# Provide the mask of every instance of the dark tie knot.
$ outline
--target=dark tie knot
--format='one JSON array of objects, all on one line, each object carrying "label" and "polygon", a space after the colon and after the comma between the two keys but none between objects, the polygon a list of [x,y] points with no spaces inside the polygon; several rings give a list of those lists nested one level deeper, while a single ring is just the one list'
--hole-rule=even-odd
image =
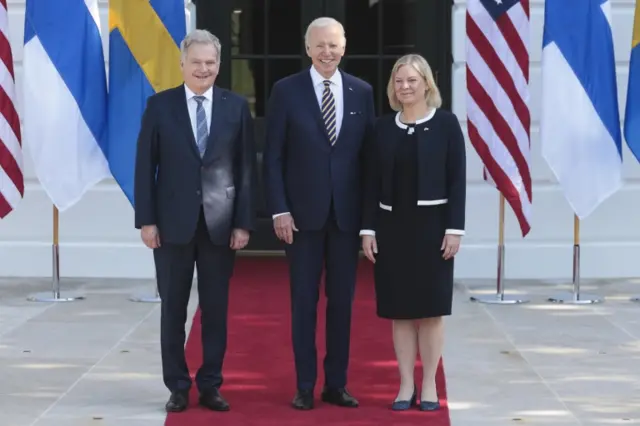
[{"label": "dark tie knot", "polygon": [[323,82],[325,89],[328,89],[330,87],[331,83],[332,82],[328,80],[324,80]]},{"label": "dark tie knot", "polygon": [[204,96],[200,96],[200,95],[198,96],[194,96],[194,100],[199,104],[201,105],[204,101],[206,98]]}]

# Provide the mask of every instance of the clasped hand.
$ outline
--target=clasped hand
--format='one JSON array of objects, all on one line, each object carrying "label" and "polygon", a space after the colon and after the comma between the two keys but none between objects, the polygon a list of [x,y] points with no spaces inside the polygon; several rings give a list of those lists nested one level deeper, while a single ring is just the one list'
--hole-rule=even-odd
[{"label": "clasped hand", "polygon": [[377,243],[375,236],[367,235],[362,236],[362,248],[366,258],[373,263],[377,262],[376,261],[375,256],[378,252]]},{"label": "clasped hand", "polygon": [[443,239],[441,247],[442,252],[443,250],[443,258],[446,260],[453,258],[457,254],[459,250],[461,239],[461,235],[446,234]]},{"label": "clasped hand", "polygon": [[158,229],[155,225],[145,225],[147,226],[142,226],[141,231],[141,238],[146,246],[151,249],[155,249],[160,247],[160,238],[159,234]]},{"label": "clasped hand", "polygon": [[243,229],[235,228],[237,229],[233,229],[230,241],[230,248],[233,250],[240,250],[244,248],[248,244],[249,240],[249,232]]},{"label": "clasped hand", "polygon": [[274,230],[278,238],[288,244],[292,244],[293,240],[293,232],[298,230],[295,225],[294,221],[291,214],[287,213],[276,217],[274,220]]}]

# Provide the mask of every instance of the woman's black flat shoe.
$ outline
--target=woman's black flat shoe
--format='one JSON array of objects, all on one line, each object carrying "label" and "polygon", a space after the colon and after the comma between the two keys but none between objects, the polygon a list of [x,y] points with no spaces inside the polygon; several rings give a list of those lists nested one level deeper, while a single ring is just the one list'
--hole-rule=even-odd
[{"label": "woman's black flat shoe", "polygon": [[439,401],[434,402],[428,401],[420,401],[420,410],[423,411],[434,411],[440,409],[440,405]]},{"label": "woman's black flat shoe", "polygon": [[391,409],[395,411],[403,411],[407,410],[412,406],[418,405],[417,404],[417,392],[415,388],[414,387],[414,391],[410,401],[405,401],[407,400],[394,401],[392,405]]}]

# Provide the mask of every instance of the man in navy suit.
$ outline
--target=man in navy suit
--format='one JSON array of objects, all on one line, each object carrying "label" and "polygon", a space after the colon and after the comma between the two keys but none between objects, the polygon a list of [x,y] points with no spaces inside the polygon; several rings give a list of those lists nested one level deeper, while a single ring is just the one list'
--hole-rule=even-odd
[{"label": "man in navy suit", "polygon": [[345,407],[358,407],[358,402],[346,389],[349,354],[351,314],[359,253],[359,232],[361,223],[362,179],[363,156],[372,137],[375,117],[372,87],[367,83],[337,68],[347,45],[343,25],[331,18],[318,18],[309,25],[305,38],[307,53],[313,63],[311,67],[277,82],[272,89],[266,119],[266,144],[264,152],[264,177],[268,207],[274,218],[275,234],[284,242],[289,265],[292,312],[292,336],[297,378],[297,391],[291,405],[298,409],[312,409],[317,373],[316,320],[320,281],[324,265],[325,271],[325,292],[327,299],[326,324],[326,355],[324,359],[324,374],[323,401]]},{"label": "man in navy suit", "polygon": [[185,325],[195,265],[198,272],[198,290],[202,321],[203,362],[195,377],[200,405],[215,411],[226,411],[231,409],[219,390],[223,382],[222,367],[227,345],[227,318],[229,282],[233,272],[236,251],[245,247],[255,226],[255,149],[252,118],[246,98],[214,85],[219,70],[221,46],[218,38],[205,30],[194,30],[181,43],[181,62],[184,84],[158,93],[150,97],[143,115],[137,148],[135,175],[135,225],[147,247],[153,249],[158,288],[161,299],[161,345],[163,380],[171,394],[165,407],[167,412],[181,412],[187,408],[192,379],[184,356]]}]

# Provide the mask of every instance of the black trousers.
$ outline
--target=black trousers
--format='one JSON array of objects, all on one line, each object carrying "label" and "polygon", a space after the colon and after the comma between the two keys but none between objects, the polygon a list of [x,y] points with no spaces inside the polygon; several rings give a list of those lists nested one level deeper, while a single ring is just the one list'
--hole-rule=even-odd
[{"label": "black trousers", "polygon": [[199,304],[201,312],[202,332],[203,362],[196,375],[196,385],[200,391],[212,388],[218,388],[223,384],[222,365],[226,350],[227,334],[227,314],[229,281],[233,272],[235,253],[228,245],[222,246],[213,245],[207,231],[202,209],[194,238],[187,244],[174,244],[163,242],[154,252],[158,288],[161,299],[161,350],[164,383],[170,391],[188,391],[192,383],[186,362],[184,350],[185,340],[185,325],[187,318],[187,308],[193,281],[194,265],[197,269]]},{"label": "black trousers", "polygon": [[327,298],[326,319],[326,355],[324,359],[324,369],[325,385],[331,388],[341,388],[346,386],[350,347],[350,335],[352,306],[357,272],[359,245],[359,236],[357,231],[349,232],[340,231],[332,214],[325,227],[319,231],[302,231],[294,232],[293,244],[286,246],[290,277],[292,318],[292,335],[298,390],[313,390],[316,384],[317,374],[316,325],[320,282],[324,266],[325,272],[325,294]]}]

